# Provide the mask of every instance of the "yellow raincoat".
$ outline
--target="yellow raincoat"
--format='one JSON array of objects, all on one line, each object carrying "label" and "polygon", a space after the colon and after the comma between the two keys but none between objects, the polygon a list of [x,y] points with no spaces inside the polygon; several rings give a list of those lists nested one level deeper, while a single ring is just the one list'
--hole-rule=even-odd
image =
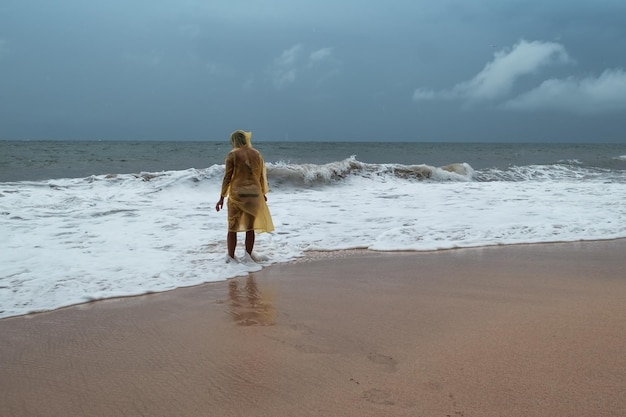
[{"label": "yellow raincoat", "polygon": [[250,145],[251,132],[242,132],[246,134],[246,144],[240,144],[233,142],[234,149],[227,156],[225,162],[225,172],[221,190],[221,197],[228,197],[227,203],[228,207],[228,232],[241,232],[253,230],[257,232],[270,232],[274,230],[273,221],[264,197],[269,190],[264,160],[259,152]]}]

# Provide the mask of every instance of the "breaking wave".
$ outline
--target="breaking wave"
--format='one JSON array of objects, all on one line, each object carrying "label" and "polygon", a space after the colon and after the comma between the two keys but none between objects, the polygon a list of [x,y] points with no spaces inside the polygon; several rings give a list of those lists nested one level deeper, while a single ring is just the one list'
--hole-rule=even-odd
[{"label": "breaking wave", "polygon": [[[351,178],[359,177],[365,179],[380,181],[391,179],[411,181],[448,182],[522,182],[533,181],[593,181],[626,183],[626,173],[621,170],[585,166],[576,160],[562,161],[556,164],[516,166],[475,170],[466,162],[454,163],[437,167],[425,164],[413,165],[364,163],[353,157],[325,164],[295,163],[281,162],[267,163],[268,179],[272,188],[301,187],[313,188],[340,184]],[[58,179],[19,183],[39,187],[61,188],[80,184],[90,184],[103,183],[109,186],[132,187],[142,184],[154,191],[184,185],[198,186],[207,182],[221,182],[224,171],[224,164],[216,164],[203,169],[193,168],[175,171],[145,172],[125,174],[94,175],[86,178]]]}]

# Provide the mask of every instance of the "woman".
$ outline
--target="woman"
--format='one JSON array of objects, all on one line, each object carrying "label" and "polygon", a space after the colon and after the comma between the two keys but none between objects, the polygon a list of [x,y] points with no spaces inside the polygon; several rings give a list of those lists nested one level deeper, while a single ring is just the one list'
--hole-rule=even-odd
[{"label": "woman", "polygon": [[265,164],[261,154],[251,146],[251,132],[237,130],[231,134],[231,143],[233,148],[226,157],[225,164],[225,169],[220,198],[216,205],[216,211],[220,211],[223,207],[225,197],[228,197],[228,222],[227,245],[228,253],[227,262],[235,261],[235,250],[237,243],[237,232],[246,232],[245,243],[245,258],[255,261],[260,260],[252,253],[255,241],[255,232],[270,232],[274,230],[272,219],[266,203],[267,199],[265,195],[269,190],[267,181]]}]

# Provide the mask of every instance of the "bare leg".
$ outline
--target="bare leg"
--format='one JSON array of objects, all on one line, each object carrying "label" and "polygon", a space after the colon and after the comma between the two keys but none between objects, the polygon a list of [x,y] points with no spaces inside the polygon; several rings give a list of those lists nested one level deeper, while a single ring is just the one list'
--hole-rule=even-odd
[{"label": "bare leg", "polygon": [[248,254],[252,255],[253,247],[254,249],[255,238],[255,234],[254,230],[250,230],[246,232],[245,243],[245,249]]},{"label": "bare leg", "polygon": [[230,230],[227,234],[227,244],[228,254],[231,258],[235,259],[235,250],[237,243],[237,233],[235,232],[230,232]]}]

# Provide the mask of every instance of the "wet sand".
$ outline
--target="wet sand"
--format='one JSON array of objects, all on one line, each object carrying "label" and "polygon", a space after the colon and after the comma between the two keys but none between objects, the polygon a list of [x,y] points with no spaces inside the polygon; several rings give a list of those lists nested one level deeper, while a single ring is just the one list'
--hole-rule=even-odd
[{"label": "wet sand", "polygon": [[0,320],[0,416],[107,416],[465,416],[570,416],[626,416],[626,239],[616,241],[481,248],[425,253],[383,253],[359,252],[316,255],[289,265],[273,266],[251,276],[153,295],[96,302],[41,314]]}]

